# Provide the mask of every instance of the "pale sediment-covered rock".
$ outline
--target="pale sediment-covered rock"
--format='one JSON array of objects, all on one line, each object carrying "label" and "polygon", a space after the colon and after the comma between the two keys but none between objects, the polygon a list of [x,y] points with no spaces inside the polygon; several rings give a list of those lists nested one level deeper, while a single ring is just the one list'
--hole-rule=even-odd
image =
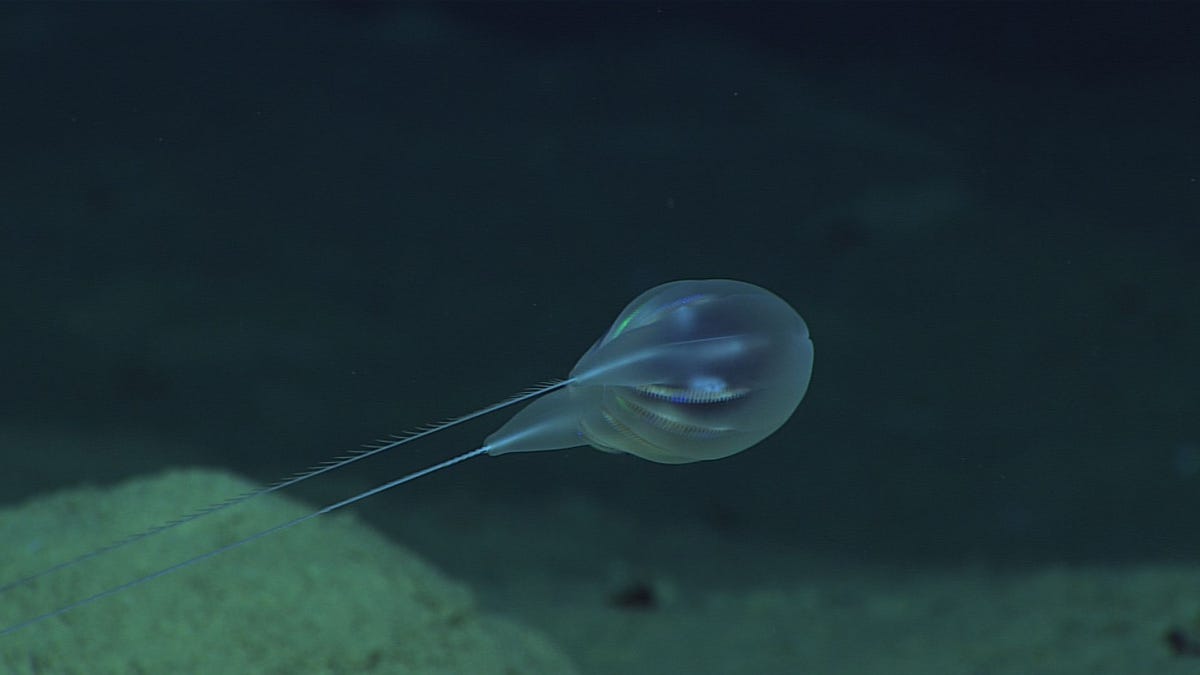
[{"label": "pale sediment-covered rock", "polygon": [[[0,638],[0,672],[12,675],[169,673],[280,674],[339,673],[449,675],[567,674],[576,672],[565,656],[535,631],[478,611],[469,592],[412,554],[344,514],[331,513],[173,574]],[[253,485],[220,472],[189,470],[129,481],[110,489],[80,489],[46,496],[0,513],[0,585],[184,513],[253,489]],[[270,494],[179,527],[0,595],[0,625],[10,625],[310,511],[310,507]]]}]

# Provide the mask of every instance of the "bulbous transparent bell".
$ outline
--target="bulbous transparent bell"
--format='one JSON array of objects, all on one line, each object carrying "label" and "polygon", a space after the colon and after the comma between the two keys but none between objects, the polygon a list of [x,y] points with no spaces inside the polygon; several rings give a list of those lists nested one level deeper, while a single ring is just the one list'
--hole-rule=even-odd
[{"label": "bulbous transparent bell", "polygon": [[682,463],[726,457],[751,447],[778,429],[790,417],[805,394],[811,375],[813,348],[805,322],[783,299],[753,284],[730,280],[692,280],[667,283],[645,292],[624,309],[607,333],[588,350],[572,370],[568,386],[531,403],[484,442],[490,455],[588,445],[605,451],[627,453],[660,463]]}]

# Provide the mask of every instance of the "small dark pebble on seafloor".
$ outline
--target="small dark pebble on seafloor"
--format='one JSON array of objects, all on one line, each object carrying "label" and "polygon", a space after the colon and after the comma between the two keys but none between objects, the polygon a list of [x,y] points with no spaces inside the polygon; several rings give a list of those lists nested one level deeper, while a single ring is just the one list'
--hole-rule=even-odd
[{"label": "small dark pebble on seafloor", "polygon": [[1169,630],[1164,637],[1169,649],[1174,656],[1187,657],[1200,657],[1200,633],[1175,627]]},{"label": "small dark pebble on seafloor", "polygon": [[634,582],[610,596],[610,603],[619,608],[633,610],[648,610],[655,609],[658,605],[657,595],[651,585],[644,582]]}]

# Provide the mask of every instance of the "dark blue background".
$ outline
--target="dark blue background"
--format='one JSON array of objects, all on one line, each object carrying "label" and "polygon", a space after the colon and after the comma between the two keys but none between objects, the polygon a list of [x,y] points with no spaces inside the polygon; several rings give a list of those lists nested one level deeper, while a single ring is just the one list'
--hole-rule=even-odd
[{"label": "dark blue background", "polygon": [[[723,462],[669,468],[584,450],[478,460],[379,499],[361,512],[379,522],[450,490],[487,507],[577,493],[663,523],[698,517],[729,534],[869,560],[1194,558],[1200,551],[1200,383],[1200,90],[1197,10],[1181,4],[928,5],[522,4],[405,5],[16,4],[0,7],[0,417],[3,490],[8,501],[76,482],[104,482],[174,464],[220,465],[268,482],[376,436],[465,412],[566,371],[630,299],[654,284],[681,278],[734,277],[762,285],[791,301],[810,323],[817,352],[812,388],[791,424],[759,447]],[[302,493],[321,500],[473,447],[502,420],[489,418]]]}]

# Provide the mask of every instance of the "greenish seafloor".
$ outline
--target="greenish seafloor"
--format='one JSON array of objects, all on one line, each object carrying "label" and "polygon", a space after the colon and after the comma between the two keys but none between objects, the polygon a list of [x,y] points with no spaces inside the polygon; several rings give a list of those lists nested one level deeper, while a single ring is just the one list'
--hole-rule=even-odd
[{"label": "greenish seafloor", "polygon": [[[866,565],[816,559],[798,548],[725,538],[694,522],[668,528],[575,495],[559,503],[491,504],[452,497],[427,501],[392,535],[413,542],[473,587],[473,593],[346,513],[333,514],[0,639],[0,671],[3,675],[141,673],[400,673],[484,675],[556,673],[688,675],[911,674],[1064,675],[1200,673],[1200,657],[1173,654],[1165,639],[1170,630],[1200,637],[1200,567],[1156,564],[1029,567]],[[110,489],[81,489],[45,496],[0,513],[0,580],[8,581],[158,523],[166,512],[180,514],[251,489],[248,483],[219,472],[193,470],[128,481]],[[307,512],[307,506],[270,495],[187,525],[0,596],[0,621],[6,625]],[[633,579],[653,587],[655,606],[638,609],[614,605],[612,594]],[[480,604],[520,623],[489,614]]]},{"label": "greenish seafloor", "polygon": [[[352,515],[335,514],[315,520],[0,639],[0,672],[6,675],[207,674],[317,674],[322,673],[437,674],[559,674],[576,672],[569,660],[536,631],[479,611],[470,592],[409,552],[355,521]],[[255,487],[224,473],[191,469],[128,481],[108,490],[81,489],[45,496],[0,513],[4,555],[0,559],[0,582],[18,578],[162,522],[164,505],[177,516]],[[309,511],[302,504],[271,494],[196,521],[0,595],[0,624],[9,625]]]},{"label": "greenish seafloor", "polygon": [[679,588],[673,605],[657,612],[616,615],[611,610],[572,608],[518,614],[523,620],[544,626],[555,642],[566,649],[585,672],[595,675],[628,673],[683,674],[834,675],[1194,675],[1200,672],[1200,654],[1174,656],[1166,643],[1167,631],[1178,630],[1200,640],[1200,569],[1142,568],[1126,570],[1052,570],[1020,575],[998,575],[981,571],[933,573],[889,580],[885,574],[830,571],[828,576],[800,580],[789,586],[737,592],[689,592]]},{"label": "greenish seafloor", "polygon": [[[1106,675],[1194,675],[1200,672],[1200,655],[1174,655],[1167,642],[1168,631],[1177,630],[1200,640],[1200,566],[1189,563],[998,564],[985,559],[962,563],[863,562],[812,555],[799,532],[794,541],[766,541],[716,532],[700,521],[665,524],[647,515],[621,511],[621,505],[569,494],[558,500],[485,504],[448,495],[421,505],[422,517],[395,529],[400,540],[420,543],[421,551],[473,586],[481,603],[543,630],[589,675],[652,673],[656,675]],[[655,588],[657,607],[637,609],[614,606],[612,595],[638,579]]]}]

